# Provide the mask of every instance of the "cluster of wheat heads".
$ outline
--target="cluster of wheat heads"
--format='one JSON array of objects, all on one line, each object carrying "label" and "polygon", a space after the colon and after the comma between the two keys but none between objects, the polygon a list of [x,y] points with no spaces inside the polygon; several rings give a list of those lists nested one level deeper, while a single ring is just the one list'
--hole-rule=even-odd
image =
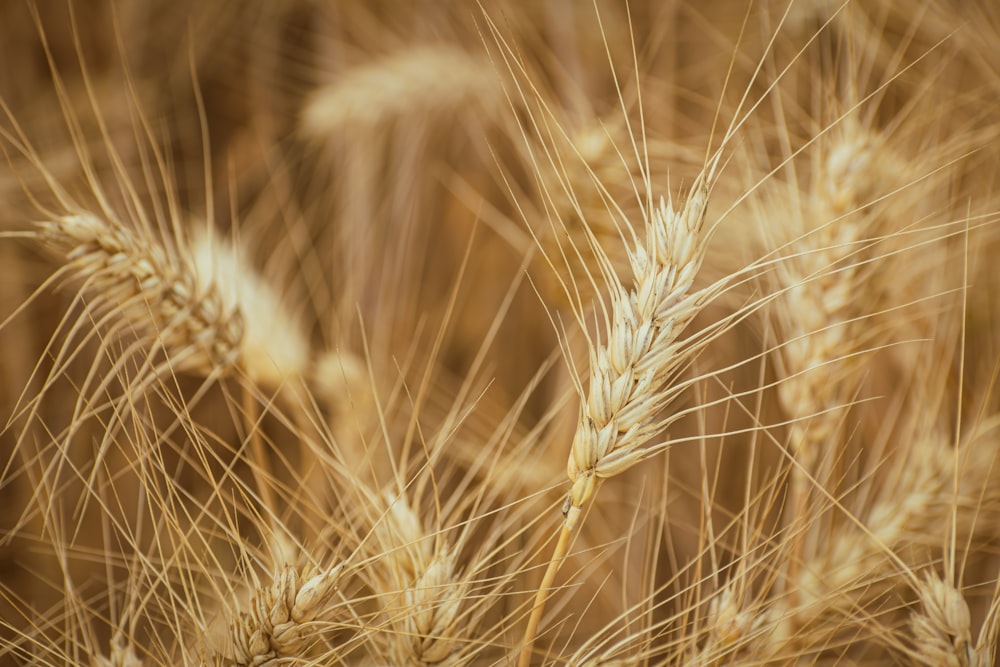
[{"label": "cluster of wheat heads", "polygon": [[990,1],[456,1],[13,1],[0,4],[0,417],[0,664],[116,666],[410,665],[993,665],[1000,636],[1000,396],[1000,150],[1000,13]]}]

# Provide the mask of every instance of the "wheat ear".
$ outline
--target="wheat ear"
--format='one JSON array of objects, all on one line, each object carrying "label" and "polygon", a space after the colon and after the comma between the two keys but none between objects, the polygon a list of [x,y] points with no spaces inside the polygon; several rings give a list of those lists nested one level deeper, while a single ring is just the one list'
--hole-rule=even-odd
[{"label": "wheat ear", "polygon": [[199,373],[207,376],[231,369],[238,359],[245,330],[241,313],[225,300],[215,285],[200,280],[193,269],[152,239],[142,237],[122,226],[110,223],[88,212],[39,223],[40,241],[65,256],[67,270],[79,278],[89,302],[88,308],[98,322],[110,313],[141,336],[149,336],[157,347],[168,354],[172,369]]},{"label": "wheat ear", "polygon": [[287,565],[278,569],[270,586],[259,591],[251,600],[249,610],[242,612],[229,626],[229,648],[226,654],[216,654],[214,660],[215,665],[230,667],[258,667],[275,663],[281,658],[301,656],[318,640],[317,622],[328,622],[339,613],[339,608],[331,602],[344,573],[344,564],[339,564],[328,568],[317,570],[308,568],[303,570]]},{"label": "wheat ear", "polygon": [[518,667],[528,667],[546,600],[584,507],[593,497],[602,480],[622,473],[652,453],[644,445],[664,427],[654,419],[673,395],[666,383],[686,359],[677,338],[702,305],[703,293],[688,294],[704,257],[706,238],[702,231],[711,183],[708,172],[698,177],[685,204],[675,210],[672,199],[661,200],[647,222],[645,245],[638,244],[628,253],[633,275],[633,288],[628,289],[612,274],[608,275],[612,304],[605,345],[592,349],[589,393],[583,403],[567,466],[571,488],[563,508],[565,516],[550,563],[540,584],[529,619]]},{"label": "wheat ear", "polygon": [[986,664],[985,660],[981,661],[977,655],[971,632],[971,617],[969,608],[961,592],[934,572],[928,571],[916,588],[921,608],[911,615],[910,625],[913,636],[914,648],[912,658],[925,665],[937,667],[978,667]]},{"label": "wheat ear", "polygon": [[386,495],[385,500],[389,507],[384,518],[375,528],[375,535],[384,555],[379,558],[375,584],[378,599],[389,628],[383,651],[401,665],[426,665],[451,664],[458,647],[459,623],[462,604],[467,594],[468,584],[459,577],[456,560],[456,549],[445,546],[442,541],[426,532],[420,519],[403,496]]},{"label": "wheat ear", "polygon": [[262,501],[274,516],[277,506],[270,487],[274,478],[257,423],[261,405],[253,390],[253,384],[278,389],[291,382],[296,389],[309,368],[309,345],[296,319],[287,312],[277,294],[256,273],[247,267],[230,244],[208,234],[199,234],[189,248],[180,243],[171,250],[151,237],[86,212],[39,223],[39,240],[65,257],[67,270],[81,282],[89,313],[95,321],[111,321],[113,326],[133,331],[152,352],[162,352],[168,359],[156,372],[188,372],[211,378],[238,369],[251,381],[243,385],[243,408],[254,462],[253,471]]},{"label": "wheat ear", "polygon": [[[374,59],[370,62],[347,70],[337,80],[314,91],[306,101],[300,124],[303,133],[313,138],[349,137],[349,133],[374,131],[397,119],[413,119],[459,110],[468,118],[496,113],[503,105],[503,93],[495,72],[488,63],[456,47],[442,46],[418,46]],[[408,123],[408,129],[413,129],[413,123]]]}]

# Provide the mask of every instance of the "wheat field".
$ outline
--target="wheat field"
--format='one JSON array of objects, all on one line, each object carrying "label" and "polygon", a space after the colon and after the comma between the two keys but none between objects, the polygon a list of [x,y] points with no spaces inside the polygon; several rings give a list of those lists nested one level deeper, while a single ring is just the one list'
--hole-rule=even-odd
[{"label": "wheat field", "polygon": [[996,665],[1000,630],[1000,221],[1000,7],[990,0],[308,0],[225,2],[182,0],[7,0],[0,15],[0,665],[445,667],[449,666]]}]

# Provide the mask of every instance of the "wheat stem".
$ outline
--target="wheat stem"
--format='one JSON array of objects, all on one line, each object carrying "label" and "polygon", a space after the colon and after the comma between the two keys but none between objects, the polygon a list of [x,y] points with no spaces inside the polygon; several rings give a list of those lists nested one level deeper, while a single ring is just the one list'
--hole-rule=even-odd
[{"label": "wheat stem", "polygon": [[[562,525],[557,542],[535,596],[533,606],[525,633],[525,639],[521,649],[517,667],[529,667],[532,656],[533,648],[544,611],[545,606],[552,589],[556,575],[565,558],[573,532],[568,517],[569,513],[580,514],[580,509],[576,507],[570,507],[567,519]],[[575,526],[576,519],[572,521]]]}]

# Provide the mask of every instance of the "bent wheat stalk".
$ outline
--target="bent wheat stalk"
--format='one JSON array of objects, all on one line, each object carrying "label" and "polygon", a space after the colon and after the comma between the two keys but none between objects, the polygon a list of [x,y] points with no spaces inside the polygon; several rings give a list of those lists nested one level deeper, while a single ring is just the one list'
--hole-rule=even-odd
[{"label": "bent wheat stalk", "polygon": [[564,506],[564,520],[554,551],[536,595],[518,665],[524,667],[530,664],[533,646],[547,599],[573,533],[581,521],[582,512],[603,480],[620,474],[663,447],[644,447],[665,425],[655,417],[675,395],[668,383],[688,357],[684,343],[676,339],[704,304],[706,292],[689,293],[704,256],[708,234],[702,234],[709,193],[717,160],[697,178],[685,203],[675,210],[672,199],[662,200],[647,222],[645,244],[637,244],[628,254],[634,278],[632,289],[626,289],[611,271],[607,272],[612,304],[606,344],[592,350],[589,393],[582,407],[566,468],[572,485]]}]

